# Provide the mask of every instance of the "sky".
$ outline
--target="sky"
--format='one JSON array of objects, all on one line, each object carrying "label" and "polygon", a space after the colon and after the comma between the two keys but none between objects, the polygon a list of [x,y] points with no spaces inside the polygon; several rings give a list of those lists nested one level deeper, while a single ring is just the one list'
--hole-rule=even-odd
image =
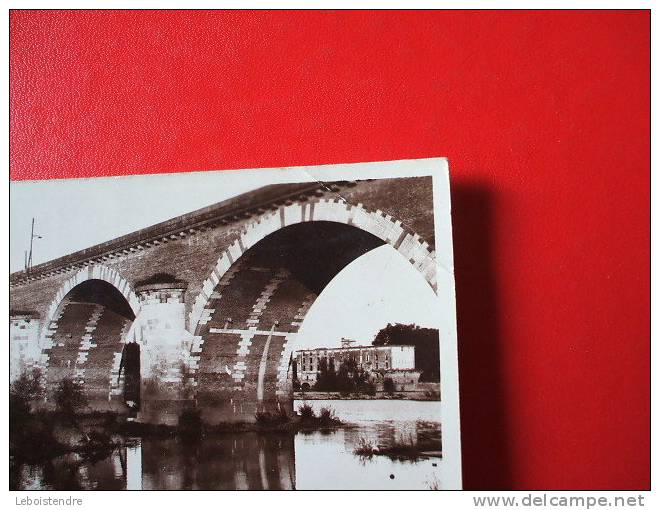
[{"label": "sky", "polygon": [[389,323],[414,323],[421,326],[438,328],[437,319],[438,304],[436,295],[422,276],[391,245],[383,245],[358,258],[342,270],[325,288],[311,307],[299,332],[299,346],[303,348],[328,347],[339,347],[342,336],[355,340],[358,345],[370,345],[379,330]]},{"label": "sky", "polygon": [[239,172],[194,172],[183,174],[148,175],[89,179],[74,179],[39,181],[15,181],[10,183],[10,272],[24,269],[24,251],[29,249],[31,219],[35,217],[35,233],[43,237],[33,242],[33,265],[65,255],[180,215],[224,200],[259,187],[264,184],[253,179],[239,179]]},{"label": "sky", "polygon": [[[89,179],[11,182],[10,187],[10,271],[23,270],[24,252],[29,246],[31,218],[35,217],[35,233],[43,238],[34,240],[33,257],[34,265],[111,239],[229,198],[264,185],[262,180],[256,180],[243,172],[227,172],[223,171]],[[330,282],[311,307],[299,333],[300,345],[306,348],[339,346],[342,337],[354,339],[358,344],[369,345],[381,327],[393,322],[410,323],[437,328],[438,298],[422,276],[391,246],[385,245],[371,251],[349,264]]]}]

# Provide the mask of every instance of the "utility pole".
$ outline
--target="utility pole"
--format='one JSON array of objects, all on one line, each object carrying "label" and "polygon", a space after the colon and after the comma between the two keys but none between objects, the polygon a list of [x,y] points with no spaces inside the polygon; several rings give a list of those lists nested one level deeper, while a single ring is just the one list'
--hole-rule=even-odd
[{"label": "utility pole", "polygon": [[29,256],[27,257],[26,270],[29,273],[32,267],[33,244],[33,240],[36,238],[41,239],[41,236],[37,235],[34,234],[34,225],[35,221],[33,217],[32,219],[31,230],[30,243]]},{"label": "utility pole", "polygon": [[29,254],[27,268],[27,272],[30,272],[32,264],[33,238],[34,240],[34,218],[32,218],[31,230],[30,243]]}]

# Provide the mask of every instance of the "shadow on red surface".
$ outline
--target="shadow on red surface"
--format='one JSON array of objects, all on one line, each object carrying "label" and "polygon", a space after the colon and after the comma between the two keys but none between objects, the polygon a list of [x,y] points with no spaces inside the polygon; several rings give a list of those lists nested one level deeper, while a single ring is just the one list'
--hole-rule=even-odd
[{"label": "shadow on red surface", "polygon": [[452,185],[452,211],[457,307],[459,365],[464,488],[501,490],[511,487],[508,433],[505,394],[503,386],[503,369],[501,365],[499,323],[496,295],[497,278],[493,263],[494,201],[493,192],[483,185],[457,182]]}]

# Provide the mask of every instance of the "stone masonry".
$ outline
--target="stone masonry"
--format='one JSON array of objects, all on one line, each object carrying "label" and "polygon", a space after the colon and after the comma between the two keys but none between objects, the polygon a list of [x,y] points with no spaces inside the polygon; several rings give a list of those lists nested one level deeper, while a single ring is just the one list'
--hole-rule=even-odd
[{"label": "stone masonry", "polygon": [[[391,244],[435,290],[436,272],[431,178],[416,178],[272,185],[40,265],[30,271],[10,274],[10,338],[12,379],[26,368],[40,367],[50,390],[65,376],[79,379],[89,394],[92,409],[121,408],[121,362],[124,343],[135,342],[140,345],[141,405],[139,419],[153,423],[175,423],[184,409],[197,407],[207,422],[252,421],[257,412],[292,412],[290,361],[304,316],[323,286],[347,263],[378,244]],[[84,289],[97,283],[107,286],[108,298],[100,302]],[[326,244],[314,253],[308,245]],[[159,281],[157,275],[170,276]]]}]

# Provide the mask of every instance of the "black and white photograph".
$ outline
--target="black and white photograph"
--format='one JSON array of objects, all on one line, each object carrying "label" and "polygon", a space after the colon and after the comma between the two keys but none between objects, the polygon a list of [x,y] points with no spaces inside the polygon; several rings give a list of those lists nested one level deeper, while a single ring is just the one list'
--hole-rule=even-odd
[{"label": "black and white photograph", "polygon": [[17,490],[133,490],[456,489],[461,484],[456,337],[448,161],[439,158],[376,163],[10,183],[10,487]]}]

